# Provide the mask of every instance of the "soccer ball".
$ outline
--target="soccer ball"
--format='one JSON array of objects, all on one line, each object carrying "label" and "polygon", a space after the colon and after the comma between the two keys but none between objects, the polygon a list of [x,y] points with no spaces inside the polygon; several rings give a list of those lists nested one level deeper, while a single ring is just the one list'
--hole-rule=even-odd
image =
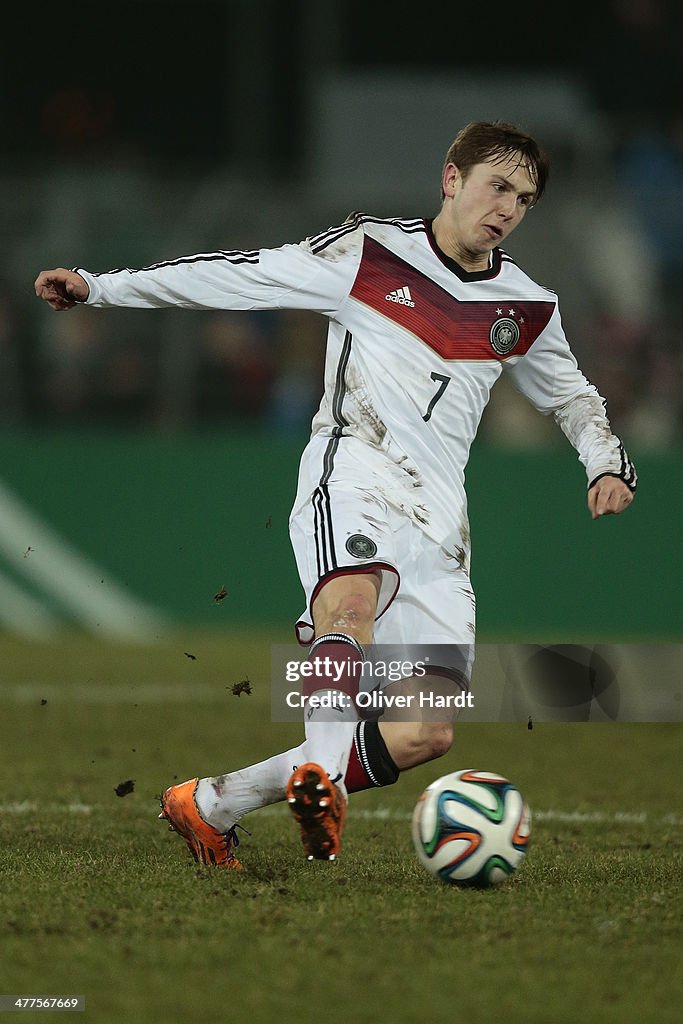
[{"label": "soccer ball", "polygon": [[445,775],[428,786],[417,801],[412,820],[412,835],[418,859],[431,875],[454,885],[484,888],[502,883],[518,868],[526,853],[531,831],[531,813],[519,790],[503,776],[487,771],[468,769]]}]

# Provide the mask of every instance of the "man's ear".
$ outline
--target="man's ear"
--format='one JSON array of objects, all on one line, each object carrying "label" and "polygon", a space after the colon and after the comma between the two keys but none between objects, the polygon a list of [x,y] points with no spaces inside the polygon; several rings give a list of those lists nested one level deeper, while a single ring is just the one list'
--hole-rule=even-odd
[{"label": "man's ear", "polygon": [[455,193],[457,186],[462,180],[459,170],[455,164],[450,163],[445,166],[442,177],[442,189],[445,197],[452,198]]}]

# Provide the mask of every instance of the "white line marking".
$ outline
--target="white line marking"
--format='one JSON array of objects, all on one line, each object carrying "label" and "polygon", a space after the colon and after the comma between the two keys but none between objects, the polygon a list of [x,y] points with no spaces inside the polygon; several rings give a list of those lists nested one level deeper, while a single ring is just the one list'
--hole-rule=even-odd
[{"label": "white line marking", "polygon": [[88,805],[78,802],[74,802],[62,804],[54,803],[40,803],[32,801],[22,801],[0,805],[0,814],[9,815],[38,814],[87,814],[106,809],[102,806],[96,805]]},{"label": "white line marking", "polygon": [[[663,825],[677,827],[683,825],[683,816],[672,813],[652,815],[645,811],[600,811],[588,812],[553,808],[544,810],[532,810],[533,822],[556,821],[566,824],[570,823],[628,825]],[[97,804],[87,804],[77,801],[66,803],[28,801],[0,804],[0,815],[13,815],[20,816],[25,814],[56,815],[85,815],[101,813],[111,815],[111,805]],[[382,807],[373,809],[361,808],[351,810],[354,817],[361,820],[378,821],[411,821],[412,811]],[[260,816],[272,817],[281,815],[289,820],[287,807],[269,806],[254,812]],[[151,817],[147,806],[133,805],[140,817]]]},{"label": "white line marking", "polygon": [[0,684],[0,702],[22,705],[39,703],[43,698],[54,704],[77,703],[82,705],[95,704],[141,704],[200,703],[223,702],[231,695],[228,684],[215,686],[205,684],[163,683],[140,684],[136,682],[128,684],[100,684],[95,679],[92,683],[60,685],[53,683]]}]

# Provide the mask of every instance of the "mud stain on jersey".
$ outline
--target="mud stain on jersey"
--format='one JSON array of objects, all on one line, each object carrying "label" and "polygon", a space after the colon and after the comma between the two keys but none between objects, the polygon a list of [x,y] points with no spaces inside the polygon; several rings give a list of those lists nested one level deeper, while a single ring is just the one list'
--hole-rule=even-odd
[{"label": "mud stain on jersey", "polygon": [[381,498],[385,499],[388,505],[395,509],[400,513],[408,516],[423,525],[428,525],[430,521],[431,513],[430,509],[425,505],[421,504],[415,505],[410,505],[398,500],[395,494],[390,496],[383,487],[377,487],[377,493]]},{"label": "mud stain on jersey", "polygon": [[[337,262],[352,254],[358,254],[363,244],[364,234],[358,231],[362,214],[354,211],[345,220],[343,224],[338,227],[331,227],[328,233],[336,233],[340,228],[345,229],[341,238],[331,241],[323,248],[317,251],[315,255],[330,262]],[[310,244],[310,240],[306,240]]]},{"label": "mud stain on jersey", "polygon": [[364,395],[357,395],[357,399],[359,408],[363,417],[364,422],[371,430],[376,438],[375,442],[378,446],[383,442],[387,432],[387,427],[381,419],[376,411]]},{"label": "mud stain on jersey", "polygon": [[397,460],[397,465],[399,465],[403,471],[413,479],[413,487],[421,487],[422,483],[421,476],[417,466],[410,462],[407,455],[404,455]]},{"label": "mud stain on jersey", "polygon": [[315,254],[317,258],[321,258],[330,262],[337,262],[358,251],[358,242],[351,244],[341,241],[329,245]]},{"label": "mud stain on jersey", "polygon": [[349,364],[346,373],[346,379],[347,399],[355,405],[361,421],[359,425],[364,428],[363,432],[373,444],[380,446],[386,437],[387,427],[374,407],[371,402],[365,380],[353,364]]},{"label": "mud stain on jersey", "polygon": [[441,547],[443,557],[448,561],[454,561],[458,569],[462,570],[469,571],[469,530],[466,523],[461,523],[456,531],[448,536],[444,541]]},{"label": "mud stain on jersey", "polygon": [[430,520],[430,510],[423,504],[413,506],[412,512],[416,520],[423,525],[427,525]]},{"label": "mud stain on jersey", "polygon": [[589,394],[579,396],[554,412],[554,418],[572,444],[584,430],[592,428],[600,441],[609,445],[614,438],[610,425],[606,418],[604,401],[600,396]]},{"label": "mud stain on jersey", "polygon": [[[360,517],[364,522],[373,527],[373,529],[381,529],[383,525],[382,521],[375,516],[361,511]],[[363,527],[360,523],[360,528],[357,532],[363,533]]]},{"label": "mud stain on jersey", "polygon": [[444,549],[444,556],[448,559],[454,559],[460,569],[466,568],[467,556],[464,547],[456,544],[453,549]]}]

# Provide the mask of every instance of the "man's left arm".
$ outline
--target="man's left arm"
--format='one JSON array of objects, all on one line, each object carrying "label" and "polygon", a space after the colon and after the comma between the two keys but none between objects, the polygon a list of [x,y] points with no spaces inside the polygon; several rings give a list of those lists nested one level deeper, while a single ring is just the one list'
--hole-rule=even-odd
[{"label": "man's left arm", "polygon": [[588,483],[588,508],[593,519],[623,512],[632,503],[637,483],[636,470],[621,440],[612,431],[607,414],[605,401],[580,370],[563,333],[557,308],[547,327],[525,356],[507,361],[504,368],[519,391],[544,415],[552,415],[576,451],[586,471]]}]

